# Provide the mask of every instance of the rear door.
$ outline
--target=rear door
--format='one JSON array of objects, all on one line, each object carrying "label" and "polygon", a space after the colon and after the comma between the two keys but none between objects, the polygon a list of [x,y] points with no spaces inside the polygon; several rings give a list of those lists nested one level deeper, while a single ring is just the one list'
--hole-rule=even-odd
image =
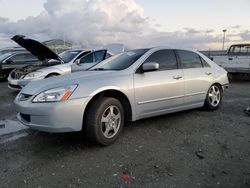
[{"label": "rear door", "polygon": [[153,62],[158,63],[160,67],[158,71],[147,72],[141,73],[135,73],[134,78],[134,88],[136,104],[136,108],[137,114],[139,118],[147,117],[153,115],[158,115],[163,114],[170,111],[173,111],[179,108],[183,105],[184,89],[184,82],[182,70],[178,68],[176,56],[173,50],[169,50],[160,50],[155,52],[146,59],[144,63]]},{"label": "rear door", "polygon": [[212,81],[212,71],[210,65],[201,57],[198,54],[191,51],[181,50],[177,50],[178,57],[181,64],[185,81],[185,93],[184,102],[185,106],[196,105],[200,103],[204,103],[205,98]]}]

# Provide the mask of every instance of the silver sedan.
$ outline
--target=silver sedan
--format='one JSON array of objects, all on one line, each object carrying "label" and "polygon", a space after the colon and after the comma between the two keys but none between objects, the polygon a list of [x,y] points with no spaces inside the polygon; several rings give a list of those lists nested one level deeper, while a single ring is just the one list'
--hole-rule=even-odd
[{"label": "silver sedan", "polygon": [[134,121],[145,118],[196,108],[203,107],[209,110],[215,110],[220,106],[224,90],[228,85],[227,72],[205,56],[196,51],[184,49],[173,49],[162,47],[133,50],[116,55],[98,64],[87,71],[78,72],[65,76],[49,78],[45,80],[30,83],[19,93],[15,100],[15,104],[18,115],[18,119],[25,125],[33,129],[49,132],[62,132],[83,131],[88,138],[103,145],[108,145],[113,143],[119,136],[122,131],[125,121]]}]

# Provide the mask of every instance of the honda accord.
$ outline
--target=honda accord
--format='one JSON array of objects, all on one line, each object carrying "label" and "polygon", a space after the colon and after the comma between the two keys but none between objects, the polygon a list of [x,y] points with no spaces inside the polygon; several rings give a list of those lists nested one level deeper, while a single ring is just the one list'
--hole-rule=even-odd
[{"label": "honda accord", "polygon": [[29,83],[18,95],[15,100],[15,106],[18,113],[18,119],[25,125],[33,129],[49,132],[62,132],[83,131],[88,138],[100,144],[105,145],[111,144],[118,138],[122,131],[125,121],[135,121],[141,119],[190,109],[203,107],[209,110],[215,110],[220,106],[224,90],[228,85],[228,81],[227,72],[208,58],[197,51],[184,49],[173,49],[162,47],[156,47],[154,48],[133,50],[121,53],[103,61],[86,71],[77,72],[73,74],[50,78],[43,80]]}]

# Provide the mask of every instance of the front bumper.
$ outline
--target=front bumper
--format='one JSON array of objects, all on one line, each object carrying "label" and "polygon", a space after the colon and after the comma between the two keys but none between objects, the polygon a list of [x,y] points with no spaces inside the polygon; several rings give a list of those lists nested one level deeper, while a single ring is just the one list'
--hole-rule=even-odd
[{"label": "front bumper", "polygon": [[43,79],[45,77],[40,77],[32,79],[20,79],[18,80],[11,78],[9,75],[8,80],[8,87],[13,90],[20,90],[28,84],[29,82]]},{"label": "front bumper", "polygon": [[16,111],[18,112],[17,119],[23,124],[33,129],[46,132],[52,132],[56,133],[63,132],[68,132],[81,131],[82,129],[84,111],[90,98],[71,99],[63,102],[43,103],[32,103],[31,101],[33,98],[26,101],[18,101],[17,98],[14,102]]}]

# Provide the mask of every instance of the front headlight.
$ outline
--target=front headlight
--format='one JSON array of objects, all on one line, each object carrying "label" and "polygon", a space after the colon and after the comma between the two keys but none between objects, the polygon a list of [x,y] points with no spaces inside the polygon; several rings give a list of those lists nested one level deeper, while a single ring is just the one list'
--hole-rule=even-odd
[{"label": "front headlight", "polygon": [[36,103],[49,102],[56,102],[68,100],[68,98],[72,95],[74,91],[77,87],[77,85],[71,85],[69,86],[61,87],[52,89],[42,92],[35,97],[32,102]]},{"label": "front headlight", "polygon": [[43,73],[39,71],[35,71],[37,72],[32,72],[27,74],[24,78],[25,79],[29,79],[33,78],[38,77]]}]

